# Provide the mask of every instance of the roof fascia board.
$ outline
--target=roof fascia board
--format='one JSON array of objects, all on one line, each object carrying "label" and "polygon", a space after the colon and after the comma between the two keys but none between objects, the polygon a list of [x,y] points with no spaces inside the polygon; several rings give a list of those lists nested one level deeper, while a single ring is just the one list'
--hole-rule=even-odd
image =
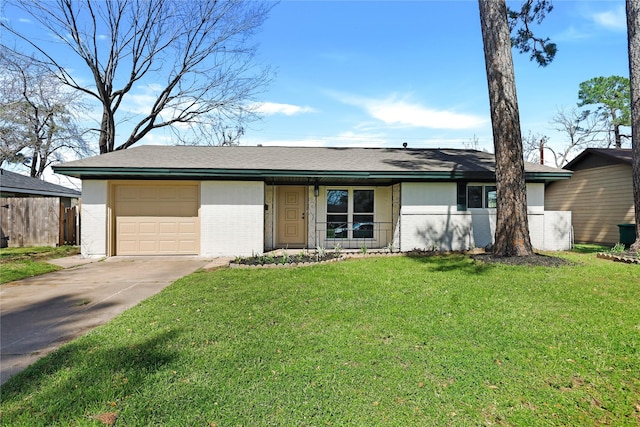
[{"label": "roof fascia board", "polygon": [[[403,172],[367,171],[321,171],[299,170],[261,170],[205,169],[178,169],[156,168],[110,168],[54,167],[54,172],[79,178],[106,177],[177,178],[225,178],[262,179],[296,177],[312,178],[346,178],[369,179],[450,180],[495,179],[495,174],[491,172],[447,171],[427,171]],[[567,171],[549,173],[541,172],[525,173],[527,180],[536,179],[546,180],[553,179],[565,179],[571,177],[571,172]]]},{"label": "roof fascia board", "polygon": [[8,193],[15,193],[29,195],[37,195],[57,197],[62,197],[79,198],[81,195],[81,193],[68,193],[52,191],[44,190],[25,189],[25,188],[12,187],[0,186],[0,191]]}]

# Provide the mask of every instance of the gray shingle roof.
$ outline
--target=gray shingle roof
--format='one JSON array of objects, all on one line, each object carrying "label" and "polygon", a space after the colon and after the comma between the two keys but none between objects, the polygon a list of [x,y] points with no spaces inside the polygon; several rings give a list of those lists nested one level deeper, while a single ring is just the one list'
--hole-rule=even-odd
[{"label": "gray shingle roof", "polygon": [[[183,146],[140,146],[129,149],[66,163],[55,167],[56,172],[81,176],[80,170],[102,169],[109,170],[113,173],[113,169],[221,170],[250,171],[365,172],[402,173],[436,172],[450,173],[461,172],[494,173],[495,159],[493,154],[472,150],[442,149],[341,148],[333,147],[318,148],[314,147],[281,147],[241,146],[237,147]],[[525,163],[525,170],[529,173],[554,174],[567,172],[562,170],[532,163]]]},{"label": "gray shingle roof", "polygon": [[586,158],[590,156],[595,156],[610,160],[616,163],[631,165],[632,163],[632,149],[604,148],[587,148],[575,158],[564,166],[564,168],[570,170],[572,169]]},{"label": "gray shingle roof", "polygon": [[58,197],[81,197],[81,192],[62,186],[27,176],[2,169],[0,169],[0,191],[8,193],[16,193],[28,195],[36,195]]}]

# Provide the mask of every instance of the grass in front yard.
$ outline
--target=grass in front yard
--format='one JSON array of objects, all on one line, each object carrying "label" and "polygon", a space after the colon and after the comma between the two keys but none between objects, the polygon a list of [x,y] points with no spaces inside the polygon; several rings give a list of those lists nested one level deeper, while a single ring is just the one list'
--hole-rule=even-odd
[{"label": "grass in front yard", "polygon": [[6,248],[0,249],[0,283],[5,283],[58,270],[61,268],[48,263],[45,260],[65,257],[78,254],[80,249],[75,246],[62,246],[58,247],[37,247],[15,248]]},{"label": "grass in front yard", "polygon": [[1,413],[4,425],[126,425],[253,426],[276,425],[318,426],[441,425],[494,425],[637,426],[640,422],[640,272],[637,266],[596,259],[593,254],[563,254],[575,264],[558,268],[482,265],[462,256],[368,258],[303,268],[279,269],[226,269],[192,274],[95,331],[61,348],[2,386]]}]

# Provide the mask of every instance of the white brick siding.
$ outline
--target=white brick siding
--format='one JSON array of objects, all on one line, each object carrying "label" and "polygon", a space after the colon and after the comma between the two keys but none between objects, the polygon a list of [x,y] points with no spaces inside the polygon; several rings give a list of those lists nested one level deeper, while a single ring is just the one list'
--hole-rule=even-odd
[{"label": "white brick siding", "polygon": [[107,256],[107,225],[108,221],[107,216],[108,184],[107,180],[82,180],[81,230],[81,256],[87,258],[98,258]]},{"label": "white brick siding", "polygon": [[202,181],[201,186],[201,256],[249,256],[255,253],[262,253],[264,248],[264,184],[260,182],[218,181]]}]

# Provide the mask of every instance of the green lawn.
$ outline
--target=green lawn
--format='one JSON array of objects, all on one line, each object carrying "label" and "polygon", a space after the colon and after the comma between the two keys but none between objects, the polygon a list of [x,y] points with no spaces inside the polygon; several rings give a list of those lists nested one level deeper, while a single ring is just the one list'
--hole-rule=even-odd
[{"label": "green lawn", "polygon": [[61,268],[48,263],[47,264],[46,260],[71,256],[79,253],[79,248],[74,246],[63,246],[59,247],[38,247],[16,248],[6,248],[0,249],[0,283],[5,283],[58,270]]},{"label": "green lawn", "polygon": [[192,274],[95,331],[67,345],[9,381],[2,388],[2,425],[56,426],[68,425],[165,426],[464,426],[487,425],[512,426],[635,426],[640,425],[640,267],[603,260],[583,249],[583,253],[561,254],[575,263],[561,268],[523,267],[477,264],[463,256],[405,257],[374,257],[302,268],[268,269],[227,269]]}]

